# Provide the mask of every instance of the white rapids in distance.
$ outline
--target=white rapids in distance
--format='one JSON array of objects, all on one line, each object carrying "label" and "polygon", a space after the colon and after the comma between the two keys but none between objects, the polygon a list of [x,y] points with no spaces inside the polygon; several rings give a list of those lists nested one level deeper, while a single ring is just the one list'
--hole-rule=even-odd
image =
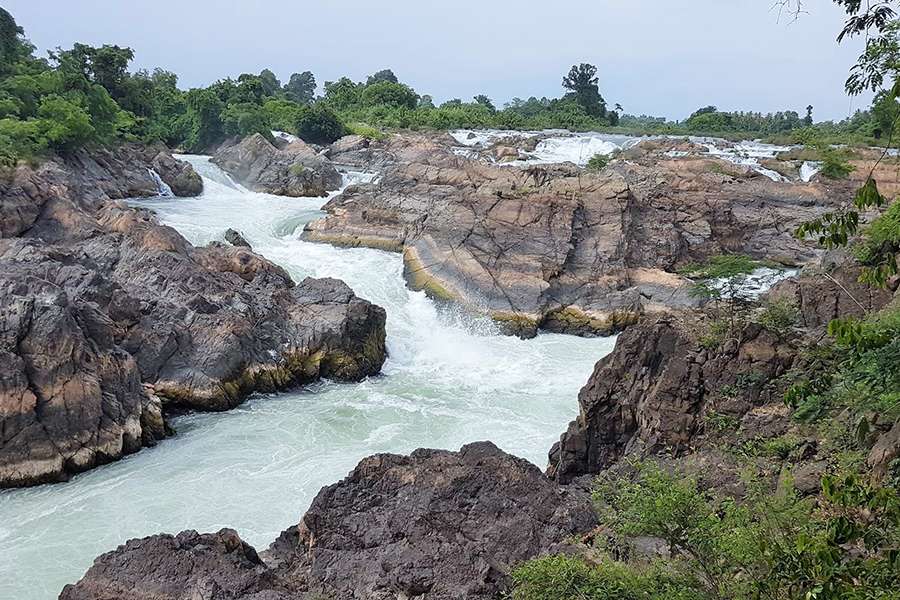
[{"label": "white rapids in distance", "polygon": [[[532,152],[526,153],[526,157],[503,164],[509,166],[570,162],[583,167],[595,154],[608,155],[633,147],[642,141],[666,136],[650,136],[640,137],[625,135],[590,132],[572,133],[562,130],[528,131],[498,130],[475,130],[460,129],[449,132],[460,146],[456,151],[463,155],[472,154],[472,148],[485,148],[502,139],[520,139],[539,135],[543,137]],[[761,159],[775,158],[777,154],[799,146],[781,146],[755,141],[746,141],[731,143],[719,138],[688,136],[670,136],[674,138],[686,139],[707,148],[709,156],[738,165],[747,166],[775,181],[786,181],[782,175],[761,165]],[[801,170],[801,181],[809,182],[819,169],[819,163],[805,162]],[[674,151],[670,156],[680,156],[685,153]]]},{"label": "white rapids in distance", "polygon": [[[228,226],[240,230],[257,251],[287,269],[297,282],[306,276],[342,278],[361,296],[386,308],[389,357],[381,375],[356,384],[319,383],[300,390],[266,397],[256,396],[235,410],[224,413],[187,415],[173,421],[179,435],[120,461],[80,474],[67,483],[0,492],[0,599],[45,600],[55,599],[65,583],[77,582],[95,557],[134,537],[192,529],[207,532],[231,526],[259,550],[266,547],[284,528],[297,523],[319,489],[344,477],[365,456],[381,452],[407,453],[418,447],[457,449],[467,442],[489,439],[507,451],[544,466],[548,450],[578,411],[576,395],[589,376],[596,361],[612,349],[614,338],[590,339],[548,334],[526,341],[499,335],[492,324],[440,309],[421,292],[412,292],[403,284],[401,255],[366,249],[342,249],[298,240],[304,224],[320,216],[323,198],[286,198],[247,192],[202,156],[184,156],[204,176],[205,192],[198,198],[157,198],[140,202],[198,246],[222,238]],[[366,176],[350,173],[347,182]]]}]

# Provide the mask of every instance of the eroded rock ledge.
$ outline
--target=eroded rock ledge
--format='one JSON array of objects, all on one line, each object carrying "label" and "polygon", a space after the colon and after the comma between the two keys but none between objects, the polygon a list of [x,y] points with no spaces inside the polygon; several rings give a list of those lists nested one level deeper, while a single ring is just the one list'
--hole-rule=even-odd
[{"label": "eroded rock ledge", "polygon": [[340,189],[342,177],[327,158],[319,156],[313,148],[301,140],[297,140],[280,149],[273,145],[260,134],[254,134],[237,143],[225,146],[217,151],[211,161],[248,188],[257,192],[294,197],[307,197],[324,196],[329,191]]},{"label": "eroded rock ledge", "polygon": [[447,137],[406,134],[381,142],[339,141],[327,152],[334,163],[384,170],[377,183],[353,186],[324,206],[329,216],[309,224],[303,235],[308,240],[351,246],[364,246],[403,252],[409,285],[489,315],[519,335],[532,335],[539,329],[585,335],[611,334],[634,322],[639,315],[682,309],[697,304],[689,294],[686,280],[676,274],[679,267],[721,253],[741,253],[790,265],[804,264],[818,255],[816,248],[793,237],[795,227],[848,197],[850,184],[779,184],[751,170],[700,154],[672,158],[664,142],[645,143],[622,154],[600,173],[589,173],[570,164],[510,168],[455,154]]},{"label": "eroded rock ledge", "polygon": [[0,488],[56,481],[154,443],[167,434],[163,410],[171,406],[205,410],[231,409],[253,391],[272,391],[321,377],[352,381],[378,372],[384,360],[384,310],[356,297],[341,281],[308,279],[297,284],[280,268],[247,249],[216,244],[196,249],[172,228],[160,225],[149,212],[131,207],[116,199],[157,194],[157,183],[147,170],[152,167],[175,192],[199,193],[202,183],[190,167],[158,149],[152,152],[138,146],[126,146],[114,152],[101,151],[48,161],[36,168],[20,167],[0,184],[0,444]]},{"label": "eroded rock ledge", "polygon": [[597,522],[587,495],[577,490],[562,488],[547,479],[534,465],[506,454],[487,442],[467,445],[458,452],[419,449],[408,456],[378,455],[364,459],[344,480],[321,490],[298,525],[285,531],[261,557],[232,531],[201,535],[191,531],[130,541],[113,552],[100,556],[81,581],[64,589],[60,600],[95,600],[124,597],[184,600],[191,598],[217,598],[278,600],[292,598],[392,599],[417,597],[427,600],[496,598],[509,588],[508,573],[516,564],[564,545],[568,540],[593,528]]}]

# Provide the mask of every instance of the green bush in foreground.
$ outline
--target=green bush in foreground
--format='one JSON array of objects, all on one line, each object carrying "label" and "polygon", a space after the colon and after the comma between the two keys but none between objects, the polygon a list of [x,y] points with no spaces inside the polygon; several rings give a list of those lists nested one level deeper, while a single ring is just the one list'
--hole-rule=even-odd
[{"label": "green bush in foreground", "polygon": [[695,598],[692,588],[687,583],[657,565],[639,568],[608,560],[603,561],[599,564],[589,564],[579,557],[560,555],[542,557],[531,561],[514,570],[512,574],[514,589],[512,596],[513,600],[689,600]]}]

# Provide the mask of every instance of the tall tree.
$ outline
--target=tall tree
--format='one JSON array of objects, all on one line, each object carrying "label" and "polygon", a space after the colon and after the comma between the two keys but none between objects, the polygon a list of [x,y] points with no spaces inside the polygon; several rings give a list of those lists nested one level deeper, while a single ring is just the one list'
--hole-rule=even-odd
[{"label": "tall tree", "polygon": [[385,81],[393,83],[399,83],[399,81],[395,74],[389,69],[383,69],[371,75],[367,78],[366,85],[370,85]]},{"label": "tall tree", "polygon": [[808,105],[806,108],[806,116],[804,119],[804,124],[807,126],[813,126],[813,117],[812,115],[814,106]]},{"label": "tall tree", "polygon": [[571,67],[567,76],[563,78],[562,86],[569,91],[569,96],[582,106],[588,115],[602,118],[606,116],[606,104],[599,92],[597,72],[597,66],[585,63]]},{"label": "tall tree", "polygon": [[262,84],[264,96],[274,96],[281,88],[281,83],[273,72],[268,69],[264,69],[259,73],[259,78]]},{"label": "tall tree", "polygon": [[482,105],[488,108],[493,113],[496,109],[489,97],[483,94],[479,94],[474,97],[475,103]]},{"label": "tall tree", "polygon": [[316,81],[312,72],[308,71],[303,71],[305,72],[292,74],[289,80],[284,86],[283,91],[288,98],[298,103],[305,104],[310,103],[314,99],[316,87]]},{"label": "tall tree", "polygon": [[24,33],[22,28],[18,25],[10,13],[0,6],[0,75],[10,71],[13,65],[23,54],[30,53],[31,49],[22,39]]}]

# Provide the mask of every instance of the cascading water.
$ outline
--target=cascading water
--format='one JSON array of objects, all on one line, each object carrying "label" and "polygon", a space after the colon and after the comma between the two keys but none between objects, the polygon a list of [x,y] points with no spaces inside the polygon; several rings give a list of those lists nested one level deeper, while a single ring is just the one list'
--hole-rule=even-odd
[{"label": "cascading water", "polygon": [[[286,527],[297,522],[319,489],[344,477],[362,457],[379,452],[408,452],[418,447],[457,448],[466,442],[489,439],[508,451],[544,466],[548,449],[577,412],[577,391],[586,381],[595,362],[613,348],[613,339],[589,339],[547,334],[529,341],[498,335],[493,325],[435,305],[423,293],[410,291],[403,282],[401,256],[369,249],[342,249],[299,241],[303,224],[321,215],[322,198],[300,199],[249,193],[203,157],[187,157],[204,179],[205,191],[199,198],[161,198],[139,201],[197,245],[222,239],[226,227],[238,228],[257,251],[285,267],[297,281],[307,276],[343,278],[359,295],[386,308],[389,357],[381,375],[357,384],[321,382],[300,390],[272,396],[256,396],[232,412],[181,416],[173,421],[179,435],[120,461],[79,475],[67,483],[0,493],[0,599],[43,600],[55,598],[64,584],[78,580],[96,556],[133,537],[192,528],[205,532],[233,526],[249,542],[263,548]],[[347,182],[365,180],[369,175],[350,173]]]},{"label": "cascading water", "polygon": [[805,161],[801,167],[800,172],[800,177],[803,182],[810,182],[815,175],[818,174],[821,169],[821,162]]},{"label": "cascading water", "polygon": [[171,188],[161,177],[155,170],[151,169],[147,169],[149,174],[154,180],[156,184],[159,195],[165,197],[174,197],[174,194]]}]

